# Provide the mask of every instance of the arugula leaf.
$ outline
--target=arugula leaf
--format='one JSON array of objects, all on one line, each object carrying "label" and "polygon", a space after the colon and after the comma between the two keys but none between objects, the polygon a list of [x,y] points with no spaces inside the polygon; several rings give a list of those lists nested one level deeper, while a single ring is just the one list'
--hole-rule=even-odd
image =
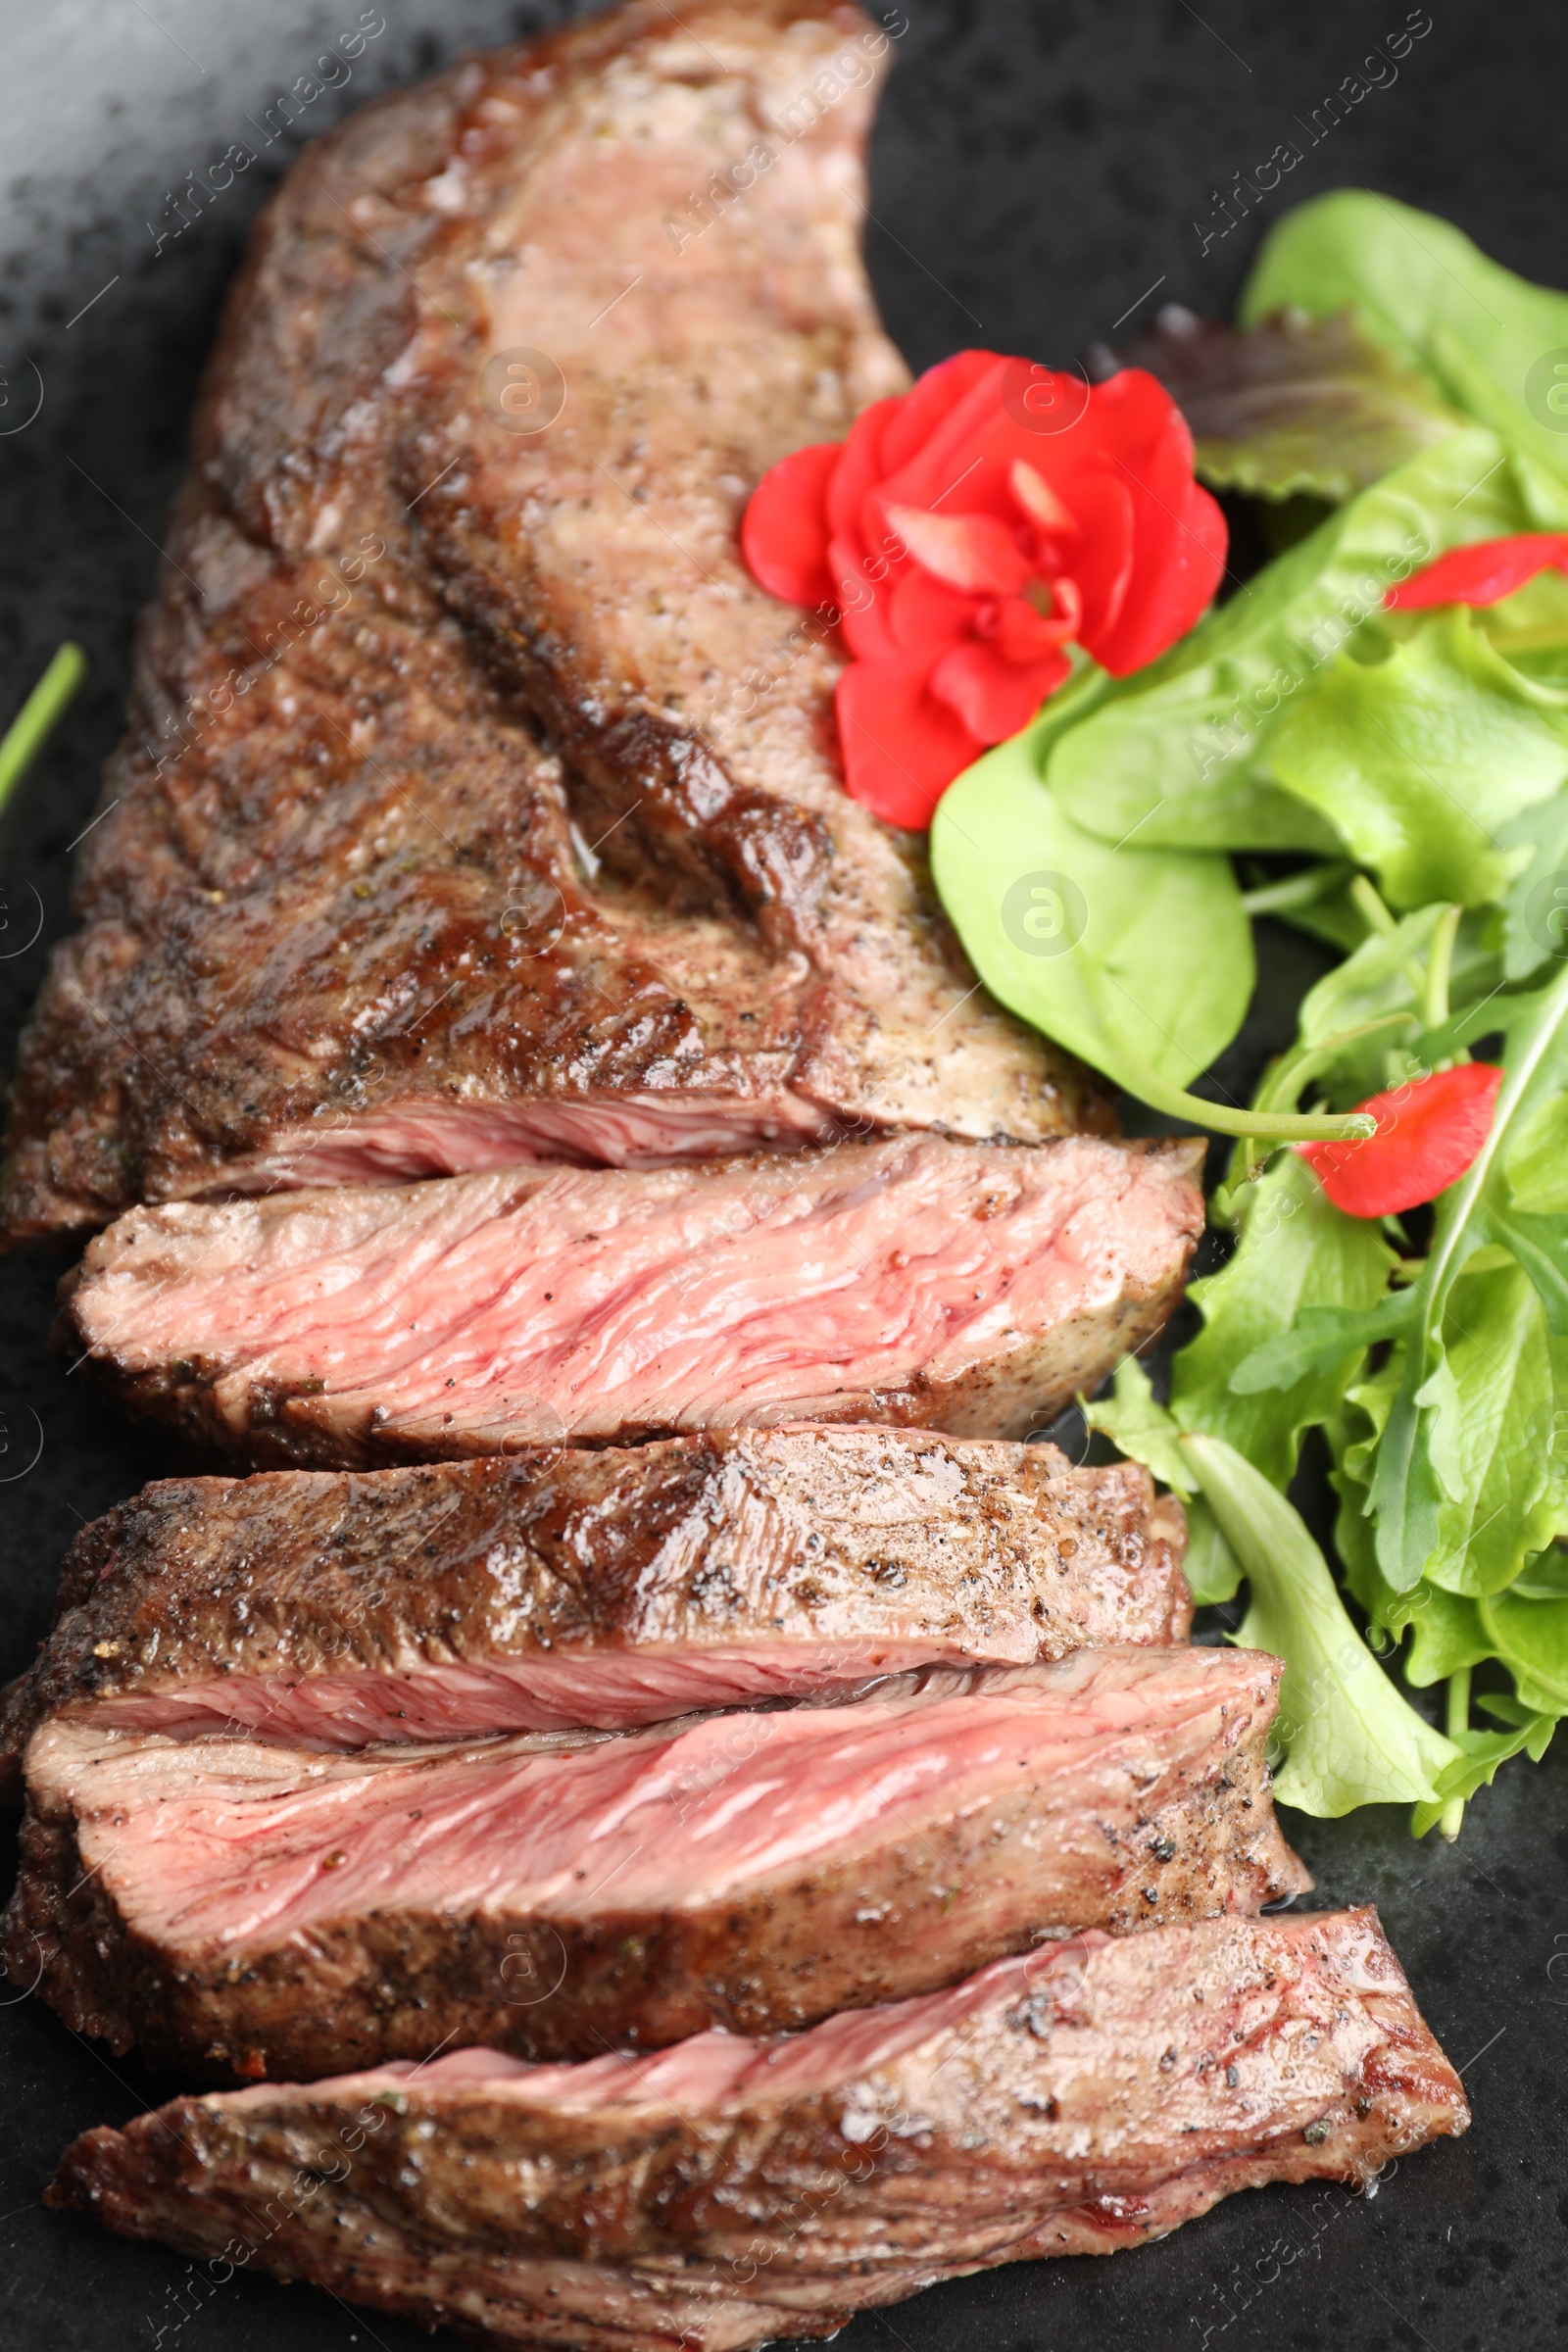
[{"label": "arugula leaf", "polygon": [[1044,771],[1071,818],[1114,843],[1135,834],[1141,848],[1342,850],[1340,836],[1324,816],[1282,789],[1270,763],[1271,739],[1295,698],[1310,696],[1352,634],[1360,651],[1393,648],[1410,624],[1382,611],[1386,590],[1417,565],[1452,546],[1531,528],[1568,528],[1568,489],[1536,474],[1527,479],[1503,443],[1478,426],[1457,431],[1360,494],[1255,577],[1149,667],[1080,703],[1073,720],[1040,740]]},{"label": "arugula leaf", "polygon": [[1352,306],[1363,324],[1405,366],[1420,370],[1440,395],[1486,422],[1555,473],[1568,479],[1568,438],[1561,429],[1559,356],[1568,350],[1568,294],[1536,286],[1491,260],[1449,222],[1368,191],[1343,190],[1307,202],[1285,217],[1265,239],[1240,303],[1240,322],[1249,326],[1286,306],[1296,306],[1322,319]]},{"label": "arugula leaf", "polygon": [[1301,1432],[1334,1412],[1363,1351],[1352,1342],[1331,1363],[1302,1371],[1282,1393],[1235,1390],[1231,1375],[1267,1340],[1288,1330],[1298,1311],[1336,1302],[1370,1309],[1383,1295],[1396,1259],[1375,1224],[1346,1215],[1329,1200],[1313,1173],[1296,1153],[1282,1152],[1255,1183],[1243,1189],[1240,1238],[1234,1254],[1220,1272],[1191,1285],[1190,1295],[1202,1312],[1204,1329],[1174,1358],[1169,1412],[1179,1427],[1224,1438],[1276,1485],[1283,1487],[1295,1472]]},{"label": "arugula leaf", "polygon": [[942,900],[981,978],[1008,1007],[1155,1109],[1224,1130],[1285,1136],[1348,1132],[1343,1122],[1281,1115],[1271,1120],[1200,1100],[1184,1091],[1237,1034],[1250,999],[1255,974],[1250,928],[1229,860],[1219,856],[1111,844],[1074,824],[1040,776],[1035,742],[1054,725],[1049,707],[1041,725],[991,752],[956,780],[938,805],[931,835],[931,862]]},{"label": "arugula leaf", "polygon": [[1551,1715],[1568,1712],[1568,1599],[1528,1599],[1508,1591],[1479,1599],[1476,1605],[1479,1619],[1495,1654],[1511,1672],[1521,1703]]},{"label": "arugula leaf", "polygon": [[1531,855],[1503,898],[1503,972],[1509,983],[1529,977],[1547,961],[1568,956],[1568,794],[1562,794],[1533,806],[1497,829],[1497,842],[1504,849],[1528,848]]},{"label": "arugula leaf", "polygon": [[1339,504],[1463,421],[1436,392],[1426,371],[1402,366],[1359,327],[1350,310],[1317,320],[1298,310],[1277,313],[1243,334],[1172,305],[1161,311],[1152,327],[1120,353],[1105,355],[1110,365],[1139,367],[1157,376],[1182,409],[1196,440],[1198,470],[1210,484],[1279,501],[1298,494]]},{"label": "arugula leaf", "polygon": [[1430,1441],[1446,1498],[1439,1511],[1438,1549],[1424,1569],[1430,1583],[1460,1594],[1477,1595],[1497,1592],[1513,1582],[1530,1554],[1544,1548],[1557,1532],[1558,1510],[1548,1472],[1555,1413],[1547,1325],[1538,1294],[1524,1270],[1508,1259],[1478,1272],[1475,1259],[1450,1289],[1445,1313],[1445,1364],[1448,1375],[1442,1412],[1435,1417]]},{"label": "arugula leaf", "polygon": [[1495,651],[1467,610],[1453,608],[1434,613],[1385,662],[1369,664],[1343,654],[1327,667],[1316,692],[1286,714],[1271,738],[1269,755],[1273,775],[1333,824],[1361,863],[1373,867],[1390,902],[1402,908],[1442,900],[1474,906],[1499,897],[1522,859],[1497,846],[1495,830],[1533,804],[1549,799],[1568,781],[1568,714],[1560,695],[1526,678]]},{"label": "arugula leaf", "polygon": [[1187,1499],[1198,1494],[1198,1478],[1178,1446],[1179,1432],[1169,1413],[1154,1399],[1151,1381],[1136,1356],[1125,1357],[1115,1371],[1112,1399],[1095,1402],[1079,1399],[1087,1425],[1110,1437],[1124,1455],[1143,1464],[1159,1481]]},{"label": "arugula leaf", "polygon": [[[1423,1837],[1436,1825],[1453,1798],[1465,1802],[1483,1787],[1491,1785],[1499,1765],[1524,1750],[1538,1763],[1543,1759],[1557,1724],[1552,1714],[1537,1714],[1520,1708],[1515,1729],[1500,1734],[1468,1729],[1454,1736],[1463,1753],[1438,1777],[1436,1800],[1416,1805],[1412,1825],[1416,1837]],[[1484,1700],[1495,1714],[1508,1705],[1506,1701]]]},{"label": "arugula leaf", "polygon": [[1288,1759],[1275,1781],[1275,1799],[1316,1815],[1336,1817],[1363,1803],[1437,1800],[1437,1778],[1459,1751],[1416,1714],[1381,1670],[1345,1610],[1323,1556],[1287,1499],[1233,1447],[1216,1438],[1188,1433],[1179,1441],[1219,1526],[1249,1580],[1250,1605],[1237,1639],[1241,1643],[1271,1651],[1285,1659],[1279,1732]]}]

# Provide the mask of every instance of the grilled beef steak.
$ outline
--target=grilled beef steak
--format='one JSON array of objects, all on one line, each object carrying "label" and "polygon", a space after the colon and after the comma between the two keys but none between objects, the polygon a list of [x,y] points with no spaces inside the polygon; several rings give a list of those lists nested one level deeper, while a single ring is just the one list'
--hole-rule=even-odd
[{"label": "grilled beef steak", "polygon": [[249,1737],[329,1747],[576,1728],[623,1729],[696,1709],[815,1693],[927,1664],[1042,1662],[1081,1646],[1183,1641],[1190,1625],[1182,1511],[1134,1464],[1073,1469],[1058,1450],[874,1428],[798,1426],[668,1440],[632,1449],[541,1448],[521,1456],[364,1474],[286,1473],[160,1482],[81,1532],[63,1566],[58,1622],[32,1669],[10,1690],[0,1722],[0,1779],[20,1789],[21,1753],[37,1723],[63,1709],[101,1728]]},{"label": "grilled beef steak", "polygon": [[[10,1235],[98,1225],[136,1200],[416,1177],[548,1158],[638,1165],[905,1125],[1033,1140],[1100,1116],[1079,1073],[984,997],[936,905],[917,845],[883,828],[843,793],[830,702],[839,663],[826,627],[757,590],[738,554],[737,518],[764,468],[803,443],[842,436],[863,405],[908,380],[878,325],[858,254],[868,96],[889,37],[830,0],[645,0],[587,26],[473,61],[364,109],[304,157],[259,224],[208,373],[159,595],[142,631],[129,721],[79,873],[79,931],[58,951],[24,1045],[11,1117]],[[709,229],[687,204],[703,189],[726,213]]]},{"label": "grilled beef steak", "polygon": [[1088,1925],[1124,1932],[1160,1919],[1258,1906],[1310,1886],[1273,1822],[1264,1754],[1281,1666],[1260,1652],[1147,1647],[1079,1652],[1054,1665],[917,1672],[834,1704],[708,1715],[639,1733],[521,1735],[476,1743],[325,1754],[236,1740],[176,1740],[56,1719],[28,1744],[22,1873],[5,1928],[12,1981],[38,1984],[73,2026],[168,2065],[243,2075],[312,2075],[423,2053],[457,2036],[538,2057],[588,2057],[611,2045],[666,2043],[710,2026],[764,2033],[941,1986],[1003,1954]]},{"label": "grilled beef steak", "polygon": [[1036,2255],[1108,2250],[1162,2234],[1235,2189],[1273,2180],[1367,2180],[1390,2159],[1469,2123],[1462,2087],[1419,2015],[1373,1912],[1255,1920],[1216,1919],[1110,1940],[1094,1934],[994,1966],[956,1988],[886,2009],[843,2015],[782,2044],[707,2034],[659,2054],[536,2069],[479,2049],[324,2082],[184,2098],[75,2141],[49,2195],[127,2233],[329,2287],[335,2294],[477,2335],[575,2352],[668,2352],[681,2342],[704,2352],[834,2332],[854,2310],[890,2302],[941,2277]]},{"label": "grilled beef steak", "polygon": [[1022,1150],[923,1136],[659,1172],[523,1169],[372,1190],[355,1187],[226,1204],[178,1203],[129,1212],[90,1245],[68,1306],[75,1340],[128,1403],[253,1460],[343,1463],[495,1452],[543,1438],[590,1442],[795,1419],[914,1422],[962,1434],[1022,1437],[1159,1327],[1174,1302],[1202,1215],[1197,1142],[1116,1144],[1081,1136]]}]

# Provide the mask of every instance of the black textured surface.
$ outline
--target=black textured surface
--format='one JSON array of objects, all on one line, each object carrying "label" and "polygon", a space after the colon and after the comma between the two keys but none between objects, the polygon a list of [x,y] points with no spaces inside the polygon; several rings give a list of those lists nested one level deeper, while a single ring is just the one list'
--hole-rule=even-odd
[{"label": "black textured surface", "polygon": [[[0,480],[6,560],[0,583],[0,708],[8,715],[62,635],[76,636],[92,658],[91,684],[6,825],[0,1001],[6,1047],[39,978],[44,946],[67,925],[68,847],[92,814],[98,766],[118,731],[135,609],[147,592],[214,309],[278,146],[208,216],[154,260],[146,220],[191,162],[206,161],[359,10],[254,0],[245,10],[168,0],[155,12],[10,3],[8,107],[24,111],[51,167],[9,190],[10,261],[0,254]],[[1167,2243],[1128,2256],[1001,2271],[858,2321],[841,2340],[852,2352],[1168,2352],[1174,2347],[1536,2352],[1568,2341],[1568,1753],[1516,1765],[1473,1804],[1458,1848],[1411,1844],[1402,1814],[1317,1825],[1287,1817],[1329,1901],[1373,1899],[1477,2107],[1472,2134],[1404,2163],[1371,2201],[1296,2189],[1241,2196]],[[917,368],[967,342],[1059,361],[1172,299],[1223,313],[1256,242],[1255,217],[1202,250],[1200,228],[1217,226],[1216,191],[1268,156],[1407,14],[1405,7],[1218,0],[912,0],[874,151],[870,259],[891,329]],[[422,2334],[310,2292],[238,2276],[220,2286],[172,2254],[117,2241],[38,2201],[61,2147],[90,2123],[120,2121],[168,2088],[74,2037],[11,1987],[0,2020],[0,2341],[16,2352],[119,2352],[159,2343],[193,2352],[335,2352],[348,2343],[411,2352]],[[1448,214],[1511,267],[1563,283],[1565,33],[1552,0],[1432,0],[1433,29],[1281,185],[1263,219],[1314,189],[1357,181]],[[56,1266],[37,1258],[0,1265],[1,1513],[0,1666],[21,1665],[44,1625],[60,1553],[75,1526],[138,1485],[149,1466],[44,1347]],[[503,38],[566,12],[474,0],[386,0],[387,27],[314,119],[438,64],[460,42]],[[1282,974],[1244,1042],[1259,1053],[1286,995]]]}]

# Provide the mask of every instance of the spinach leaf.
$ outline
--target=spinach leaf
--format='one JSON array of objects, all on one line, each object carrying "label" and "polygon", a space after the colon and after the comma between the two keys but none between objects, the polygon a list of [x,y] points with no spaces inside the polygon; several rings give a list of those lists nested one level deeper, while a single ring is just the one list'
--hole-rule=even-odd
[{"label": "spinach leaf", "polygon": [[1243,1644],[1269,1650],[1286,1660],[1278,1730],[1288,1760],[1275,1781],[1275,1799],[1319,1816],[1337,1816],[1367,1802],[1436,1800],[1438,1777],[1459,1751],[1416,1714],[1384,1674],[1348,1616],[1324,1559],[1299,1517],[1276,1488],[1232,1447],[1217,1438],[1189,1433],[1179,1441],[1217,1522],[1249,1581],[1250,1606],[1237,1638]]},{"label": "spinach leaf", "polygon": [[1248,326],[1290,305],[1322,319],[1352,306],[1363,323],[1403,365],[1423,371],[1437,393],[1532,454],[1541,465],[1568,480],[1568,294],[1536,286],[1492,261],[1449,222],[1367,191],[1342,190],[1308,202],[1286,216],[1266,238],[1241,301],[1240,321]]},{"label": "spinach leaf", "polygon": [[1282,1115],[1260,1122],[1244,1108],[1200,1101],[1184,1090],[1234,1037],[1245,1015],[1255,978],[1250,928],[1229,861],[1220,856],[1112,844],[1075,824],[1040,777],[1035,739],[1053,725],[1049,708],[1040,725],[990,753],[958,778],[939,803],[930,836],[933,871],[946,907],[982,980],[1013,1011],[1156,1109],[1229,1132],[1298,1136],[1348,1132],[1344,1123]]},{"label": "spinach leaf", "polygon": [[1389,901],[1403,908],[1443,900],[1473,906],[1500,897],[1521,858],[1498,844],[1497,829],[1530,805],[1550,799],[1568,779],[1568,714],[1560,695],[1524,677],[1495,651],[1468,612],[1454,607],[1432,615],[1384,662],[1368,664],[1344,654],[1328,665],[1315,692],[1286,714],[1272,737],[1268,754],[1273,774],[1335,826],[1360,863],[1374,869]]},{"label": "spinach leaf", "polygon": [[1339,504],[1459,425],[1462,417],[1439,396],[1424,370],[1403,366],[1359,327],[1350,310],[1321,320],[1298,310],[1279,313],[1244,333],[1172,306],[1160,312],[1152,329],[1106,360],[1111,365],[1140,367],[1157,377],[1181,407],[1196,439],[1198,471],[1210,484],[1280,501],[1300,494]]},{"label": "spinach leaf", "polygon": [[1456,432],[1362,493],[1263,571],[1151,666],[1080,705],[1072,722],[1040,739],[1045,772],[1067,812],[1081,827],[1114,842],[1135,837],[1140,848],[1296,849],[1344,854],[1339,833],[1323,814],[1283,789],[1271,766],[1271,741],[1287,709],[1316,693],[1325,670],[1353,636],[1358,653],[1391,650],[1409,623],[1382,610],[1388,587],[1447,547],[1530,528],[1568,528],[1568,490],[1523,469],[1494,435],[1473,426]]}]

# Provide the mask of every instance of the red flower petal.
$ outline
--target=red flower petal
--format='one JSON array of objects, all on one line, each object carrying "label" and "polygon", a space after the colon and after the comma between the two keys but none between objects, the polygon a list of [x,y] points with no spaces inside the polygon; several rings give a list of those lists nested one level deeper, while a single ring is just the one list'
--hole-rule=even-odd
[{"label": "red flower petal", "polygon": [[994,644],[1006,660],[1013,662],[1037,662],[1076,636],[1080,617],[1077,588],[1070,578],[1056,581],[1056,613],[1048,619],[1026,598],[1014,597],[990,602],[977,612],[974,622],[975,635]]},{"label": "red flower petal", "polygon": [[957,646],[942,657],[930,674],[930,692],[958,714],[968,731],[984,746],[1003,742],[1028,724],[1049,695],[1069,675],[1070,662],[1057,650],[1039,661],[1020,664],[985,644],[971,641]]},{"label": "red flower petal", "polygon": [[1114,633],[1134,572],[1136,520],[1132,493],[1126,484],[1105,470],[1087,474],[1074,488],[1074,499],[1082,529],[1081,543],[1075,555],[1073,574],[1083,604],[1078,638],[1087,651],[1105,665],[1105,650],[1114,646]]},{"label": "red flower petal", "polygon": [[999,355],[976,349],[962,351],[922,373],[909,393],[897,403],[898,421],[889,428],[884,445],[884,478],[893,475],[924,448],[951,414],[963,402],[975,384],[1004,365]]},{"label": "red flower petal", "polygon": [[1503,599],[1550,565],[1568,573],[1568,533],[1544,533],[1510,535],[1449,551],[1388,591],[1383,601],[1388,609],[1415,610],[1449,604],[1486,607]]},{"label": "red flower petal", "polygon": [[1318,1174],[1329,1199],[1349,1214],[1367,1218],[1398,1213],[1431,1200],[1466,1172],[1488,1136],[1502,1073],[1496,1065],[1481,1062],[1459,1065],[1372,1098],[1356,1107],[1377,1117],[1377,1132],[1363,1142],[1307,1143],[1296,1147]]},{"label": "red flower petal", "polygon": [[833,583],[833,596],[841,611],[843,635],[850,650],[859,660],[884,661],[898,659],[901,650],[892,629],[893,586],[896,575],[884,566],[880,580],[872,576],[853,535],[834,537],[829,548],[829,568]]},{"label": "red flower petal", "polygon": [[904,566],[893,581],[890,607],[892,635],[900,655],[923,655],[928,662],[938,658],[944,650],[971,635],[984,601],[947,587],[911,563]]},{"label": "red flower petal", "polygon": [[831,484],[827,503],[828,522],[835,537],[858,532],[861,508],[866,495],[890,470],[884,453],[885,436],[907,404],[907,398],[889,397],[872,404],[858,417],[840,451],[840,464]]},{"label": "red flower petal", "polygon": [[980,594],[1012,596],[1022,589],[1030,575],[1030,564],[1012,531],[990,515],[966,512],[945,516],[899,504],[887,507],[887,519],[917,564],[939,580],[956,589]]},{"label": "red flower petal", "polygon": [[796,605],[816,607],[832,595],[827,564],[826,491],[843,453],[840,444],[820,444],[801,449],[771,467],[759,484],[746,509],[741,531],[743,554],[753,577],[771,594]]},{"label": "red flower petal", "polygon": [[927,827],[938,801],[955,776],[975,760],[984,747],[954,712],[926,690],[923,660],[900,662],[852,662],[839,679],[836,698],[848,791],[886,822],[915,830]]}]

